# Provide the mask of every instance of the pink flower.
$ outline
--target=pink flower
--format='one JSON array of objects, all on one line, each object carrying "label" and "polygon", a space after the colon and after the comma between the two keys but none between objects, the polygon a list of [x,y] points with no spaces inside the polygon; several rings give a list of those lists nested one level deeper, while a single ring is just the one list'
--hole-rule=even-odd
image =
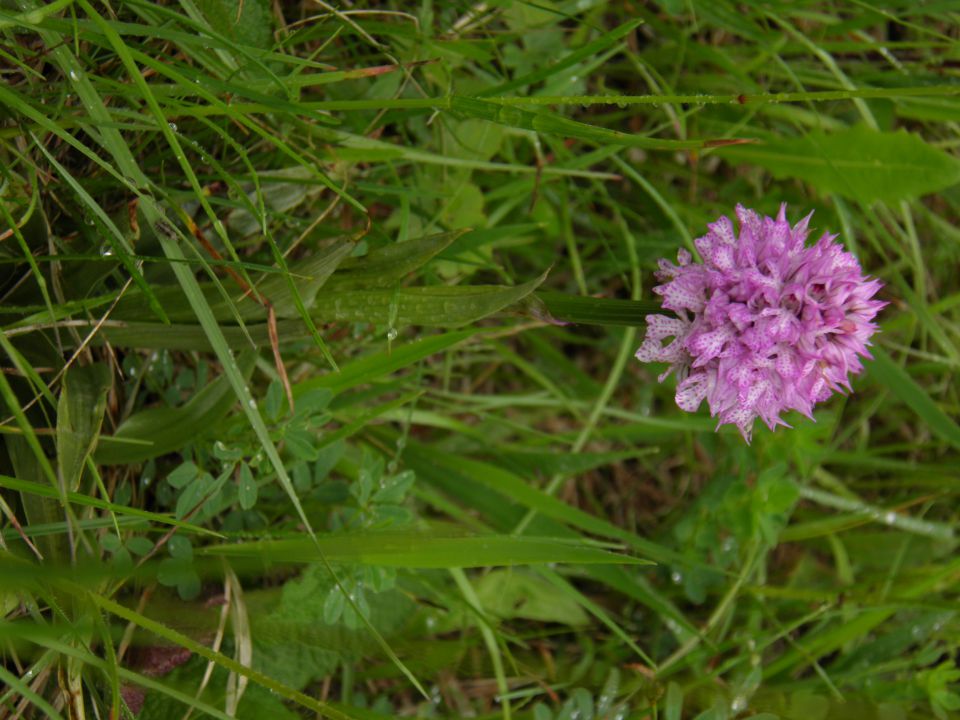
[{"label": "pink flower", "polygon": [[759,417],[772,429],[784,423],[779,414],[792,408],[811,418],[814,405],[829,398],[834,391],[850,390],[849,375],[863,371],[859,357],[868,357],[869,338],[878,328],[872,320],[887,303],[872,299],[883,284],[864,276],[857,260],[826,232],[812,247],[804,246],[812,213],[791,228],[787,221],[785,203],[775,220],[738,205],[739,236],[727,216],[709,225],[710,232],[694,243],[705,262],[696,264],[686,249],[678,251],[678,266],[661,259],[656,277],[664,283],[653,290],[663,297],[662,306],[677,316],[647,315],[647,334],[636,355],[642,362],[668,362],[671,366],[658,378],[661,382],[673,371],[677,372],[676,402],[681,409],[694,413],[705,398],[719,425],[734,424],[749,443],[755,418]]}]

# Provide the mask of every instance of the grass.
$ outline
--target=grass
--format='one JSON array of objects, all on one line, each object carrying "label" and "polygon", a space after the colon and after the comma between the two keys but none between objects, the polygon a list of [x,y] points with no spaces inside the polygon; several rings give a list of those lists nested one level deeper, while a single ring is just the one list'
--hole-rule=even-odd
[{"label": "grass", "polygon": [[[225,0],[20,3],[0,5],[0,434],[0,718],[67,717],[686,719],[952,718],[959,710],[957,510],[960,254],[958,12],[950,3],[525,2],[346,5]],[[739,202],[770,215],[785,201],[793,220],[814,209],[815,233],[832,230],[886,288],[874,355],[853,389],[773,433],[759,426],[749,447],[736,432],[674,406],[672,384],[632,358],[656,302],[651,271]]]}]

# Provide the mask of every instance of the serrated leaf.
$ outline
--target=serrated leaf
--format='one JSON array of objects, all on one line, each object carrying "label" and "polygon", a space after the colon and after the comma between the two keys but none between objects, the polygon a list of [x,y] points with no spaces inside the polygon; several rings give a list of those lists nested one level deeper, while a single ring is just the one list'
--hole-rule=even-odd
[{"label": "serrated leaf", "polygon": [[[254,666],[296,688],[303,688],[311,681],[332,673],[341,659],[355,659],[376,651],[376,645],[365,629],[355,630],[346,626],[345,618],[331,607],[328,615],[327,605],[338,605],[343,599],[343,595],[333,582],[329,572],[323,567],[313,565],[307,567],[299,578],[291,579],[283,585],[280,604],[273,611],[250,616],[255,645]],[[369,595],[369,619],[384,636],[392,635],[401,629],[416,609],[416,605],[407,593],[395,589]],[[326,618],[335,616],[336,620],[329,622]]]},{"label": "serrated leaf", "polygon": [[832,192],[866,203],[877,201],[892,203],[942,190],[960,181],[960,162],[947,153],[928,144],[917,135],[901,130],[894,132],[880,132],[861,125],[834,133],[812,132],[804,137],[771,141],[764,144],[730,146],[717,151],[721,156],[733,161],[755,164],[767,169],[777,178],[798,178],[809,183],[821,192]]}]

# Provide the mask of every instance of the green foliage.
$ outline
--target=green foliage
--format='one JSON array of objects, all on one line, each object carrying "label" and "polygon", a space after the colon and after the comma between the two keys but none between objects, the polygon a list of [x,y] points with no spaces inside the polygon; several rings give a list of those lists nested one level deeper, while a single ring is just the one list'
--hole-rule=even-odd
[{"label": "green foliage", "polygon": [[674,535],[687,558],[709,562],[686,570],[678,565],[673,569],[672,580],[681,585],[691,602],[700,603],[705,600],[710,586],[723,585],[722,571],[738,567],[743,549],[757,543],[772,547],[776,545],[779,533],[787,523],[798,495],[795,483],[785,474],[786,466],[780,465],[767,469],[754,479],[739,477],[716,477],[690,510],[674,527]]},{"label": "green foliage", "polygon": [[570,598],[557,597],[555,586],[536,575],[510,570],[495,570],[484,575],[476,584],[476,594],[484,610],[494,617],[502,619],[524,619],[550,623],[558,623],[575,627],[586,625],[589,621],[587,614],[580,605]]},{"label": "green foliage", "polygon": [[876,201],[892,203],[943,190],[960,181],[960,162],[953,156],[928,144],[920,137],[902,130],[895,132],[880,132],[862,124],[836,132],[828,133],[813,131],[800,138],[767,140],[762,144],[727,148],[720,151],[721,155],[737,161],[762,166],[778,178],[797,178],[809,183],[820,192],[834,192],[869,205]]},{"label": "green foliage", "polygon": [[953,689],[960,683],[960,671],[952,661],[947,660],[941,663],[934,668],[920,673],[917,681],[924,689],[928,696],[931,708],[935,716],[940,720],[945,720],[953,712],[960,710],[960,693]]},{"label": "green foliage", "polygon": [[[343,592],[333,582],[329,571],[321,565],[310,565],[299,578],[284,584],[279,603],[252,622],[256,640],[254,651],[256,667],[294,688],[302,689],[311,682],[332,673],[340,663],[356,661],[375,648],[352,606],[346,603]],[[356,602],[356,606],[385,637],[390,638],[412,620],[417,607],[408,596],[393,586],[393,576],[388,569],[336,566],[337,575],[342,585]]]},{"label": "green foliage", "polygon": [[[96,461],[105,465],[118,465],[136,463],[155,458],[180,449],[196,438],[198,434],[216,426],[233,406],[235,398],[225,377],[220,377],[204,387],[199,388],[181,407],[162,407],[145,409],[128,417],[112,435],[105,435],[100,438],[95,457]],[[245,375],[249,375],[253,368],[254,355],[248,352],[241,360]]]},{"label": "green foliage", "polygon": [[[128,717],[122,703],[145,694],[143,717],[519,718],[704,720],[953,717],[958,708],[957,513],[960,222],[955,23],[949,3],[823,3],[505,1],[303,5],[256,0],[187,0],[177,3],[20,0],[0,10],[0,717]],[[888,299],[863,377],[792,428],[757,428],[751,447],[707,416],[677,410],[674,384],[632,360],[648,314],[660,311],[653,271],[739,202],[771,215],[785,201],[792,221],[814,209],[816,232],[837,231]]]},{"label": "green foliage", "polygon": [[[237,706],[236,719],[241,720],[257,720],[261,718],[269,718],[279,720],[294,720],[300,716],[289,708],[278,698],[269,691],[254,684],[249,686]],[[165,720],[183,712],[182,702],[154,691],[147,691],[142,711],[136,716],[144,720]],[[172,687],[181,689],[187,695],[194,695],[197,690],[196,678],[202,676],[206,668],[206,662],[198,658],[194,658],[165,677],[165,683]],[[213,671],[207,684],[199,699],[215,707],[222,707],[226,698],[228,682],[228,671],[217,667]]]}]

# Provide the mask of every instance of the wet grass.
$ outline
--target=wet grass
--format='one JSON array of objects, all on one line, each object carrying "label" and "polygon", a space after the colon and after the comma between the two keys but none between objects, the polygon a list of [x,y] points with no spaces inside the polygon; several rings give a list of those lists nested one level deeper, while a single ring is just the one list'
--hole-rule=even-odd
[{"label": "wet grass", "polygon": [[[103,5],[77,0],[0,8],[0,358],[0,513],[0,717],[381,717],[624,718],[948,718],[960,708],[956,560],[958,425],[958,141],[957,12],[950,3],[424,3],[361,7],[231,0]],[[749,447],[735,431],[674,406],[674,382],[632,359],[654,302],[652,270],[740,203],[770,215],[785,201],[794,220],[814,209],[814,232],[834,231],[886,289],[874,355],[853,389],[773,433],[759,426]]]}]

